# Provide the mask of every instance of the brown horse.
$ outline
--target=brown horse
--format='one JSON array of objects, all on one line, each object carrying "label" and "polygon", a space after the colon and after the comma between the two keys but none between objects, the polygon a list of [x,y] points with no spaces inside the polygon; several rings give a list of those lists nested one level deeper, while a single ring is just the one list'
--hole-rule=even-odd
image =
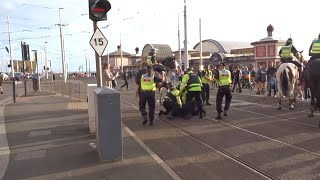
[{"label": "brown horse", "polygon": [[[309,115],[310,117],[314,117],[314,111],[318,110],[316,109],[320,110],[320,59],[316,59],[311,62],[308,63],[306,69],[305,78],[307,87],[310,88],[311,96],[310,114]],[[320,129],[320,120],[318,125],[319,127]]]}]

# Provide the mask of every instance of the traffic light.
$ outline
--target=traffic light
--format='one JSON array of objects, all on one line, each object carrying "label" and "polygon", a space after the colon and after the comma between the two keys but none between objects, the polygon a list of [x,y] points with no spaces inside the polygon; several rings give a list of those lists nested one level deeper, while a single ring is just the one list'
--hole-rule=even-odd
[{"label": "traffic light", "polygon": [[93,21],[100,21],[107,20],[107,12],[111,9],[111,5],[109,1],[107,0],[89,0],[89,18]]},{"label": "traffic light", "polygon": [[23,62],[25,60],[30,60],[29,47],[29,45],[24,43],[21,43],[22,57]]}]

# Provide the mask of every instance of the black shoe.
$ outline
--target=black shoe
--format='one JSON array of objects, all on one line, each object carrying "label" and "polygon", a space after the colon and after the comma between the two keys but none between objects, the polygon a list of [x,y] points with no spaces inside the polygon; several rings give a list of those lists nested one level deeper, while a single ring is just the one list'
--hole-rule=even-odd
[{"label": "black shoe", "polygon": [[227,116],[227,111],[224,111],[224,116]]},{"label": "black shoe", "polygon": [[143,116],[144,122],[143,120],[143,124],[146,124],[148,121],[148,117],[147,116]]},{"label": "black shoe", "polygon": [[206,105],[212,105],[208,102],[206,102]]},{"label": "black shoe", "polygon": [[150,120],[149,125],[149,126],[153,126],[153,120]]},{"label": "black shoe", "polygon": [[231,90],[231,92],[234,92],[234,90]]},{"label": "black shoe", "polygon": [[260,95],[260,91],[259,91],[255,94]]},{"label": "black shoe", "polygon": [[240,93],[242,93],[242,91],[237,92]]},{"label": "black shoe", "polygon": [[218,120],[219,120],[223,117],[221,117],[221,113],[218,113],[217,117],[215,118]]},{"label": "black shoe", "polygon": [[5,94],[2,92],[1,90],[1,94]]}]

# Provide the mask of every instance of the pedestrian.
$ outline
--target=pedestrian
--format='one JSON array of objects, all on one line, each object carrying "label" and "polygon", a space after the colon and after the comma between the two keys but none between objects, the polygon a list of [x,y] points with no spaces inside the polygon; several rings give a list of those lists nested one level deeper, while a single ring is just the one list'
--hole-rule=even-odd
[{"label": "pedestrian", "polygon": [[121,91],[122,89],[122,88],[126,86],[127,90],[129,90],[128,83],[128,76],[129,78],[127,68],[123,73],[123,77],[122,77],[124,81],[124,85],[121,86]]},{"label": "pedestrian", "polygon": [[106,63],[103,65],[102,76],[103,82],[103,86],[111,88],[113,87],[112,82],[113,81],[115,81],[115,79],[118,75],[118,73],[115,74],[117,75],[113,75],[113,74],[110,70],[110,64]]},{"label": "pedestrian", "polygon": [[240,80],[242,76],[241,70],[240,70],[239,66],[236,66],[235,71],[234,69],[233,83],[233,87],[232,92],[234,92],[236,85],[238,85],[239,93],[242,93],[240,82]]},{"label": "pedestrian", "polygon": [[0,75],[0,93],[3,94],[5,94],[3,92],[2,85],[4,78],[3,74],[1,72]]},{"label": "pedestrian", "polygon": [[211,69],[210,70],[209,65],[205,65],[204,69],[201,73],[202,81],[202,97],[203,105],[212,105],[209,103],[210,91],[210,84],[213,78],[213,75]]},{"label": "pedestrian", "polygon": [[276,73],[274,73],[271,77],[270,75],[269,82],[269,91],[268,96],[271,96],[271,92],[273,88],[274,93],[273,94],[274,97],[276,97],[277,87],[277,82],[278,84],[276,77]]},{"label": "pedestrian", "polygon": [[[155,106],[155,101],[156,83],[158,82],[162,82],[162,79],[161,79],[154,75],[154,74],[153,70],[151,66],[147,66],[147,73],[142,75],[141,78],[141,91],[139,108],[142,116],[143,118],[143,124],[145,124],[149,121],[149,125],[151,126],[153,125]],[[146,111],[146,105],[148,102],[149,114],[147,112]],[[149,115],[149,116],[149,120],[147,116]]]},{"label": "pedestrian", "polygon": [[183,94],[185,90],[186,92],[187,90],[186,100],[186,104],[191,104],[192,100],[194,99],[196,103],[197,107],[197,111],[200,119],[203,119],[203,116],[205,113],[204,109],[203,111],[202,98],[201,100],[202,84],[201,79],[198,74],[199,73],[194,73],[192,68],[188,68],[185,75],[182,78],[182,80],[180,88],[180,93]]},{"label": "pedestrian", "polygon": [[[221,62],[219,66],[219,70],[217,74],[215,75],[214,79],[218,84],[218,89],[216,97],[216,109],[218,113],[217,117],[215,117],[219,120],[222,118],[221,115],[222,112],[224,112],[224,116],[227,116],[227,112],[229,109],[232,97],[230,89],[230,86],[232,82],[231,77],[231,72],[225,68],[226,64],[223,62]],[[222,111],[222,104],[223,98],[225,95],[225,102],[224,111]]]},{"label": "pedestrian", "polygon": [[265,83],[267,80],[267,71],[264,64],[260,64],[260,66],[256,74],[256,76],[258,84],[257,88],[258,90],[256,94],[258,95],[266,93],[265,92]]}]

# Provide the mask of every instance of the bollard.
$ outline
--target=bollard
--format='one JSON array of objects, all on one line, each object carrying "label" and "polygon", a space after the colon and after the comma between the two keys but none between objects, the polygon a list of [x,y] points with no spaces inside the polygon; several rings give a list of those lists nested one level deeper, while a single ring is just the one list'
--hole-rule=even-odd
[{"label": "bollard", "polygon": [[98,153],[101,161],[105,162],[109,162],[123,159],[123,153],[122,130],[122,124],[120,104],[120,93],[114,89],[105,87],[100,87],[95,90],[95,101],[94,99],[95,105],[96,129],[97,147]]},{"label": "bollard", "polygon": [[94,99],[95,95],[94,91],[97,87],[97,84],[87,84],[87,89],[88,105],[88,112],[89,120],[84,122],[85,124],[88,123],[89,123],[89,127],[90,133],[94,133],[96,132],[95,115],[95,106]]}]

